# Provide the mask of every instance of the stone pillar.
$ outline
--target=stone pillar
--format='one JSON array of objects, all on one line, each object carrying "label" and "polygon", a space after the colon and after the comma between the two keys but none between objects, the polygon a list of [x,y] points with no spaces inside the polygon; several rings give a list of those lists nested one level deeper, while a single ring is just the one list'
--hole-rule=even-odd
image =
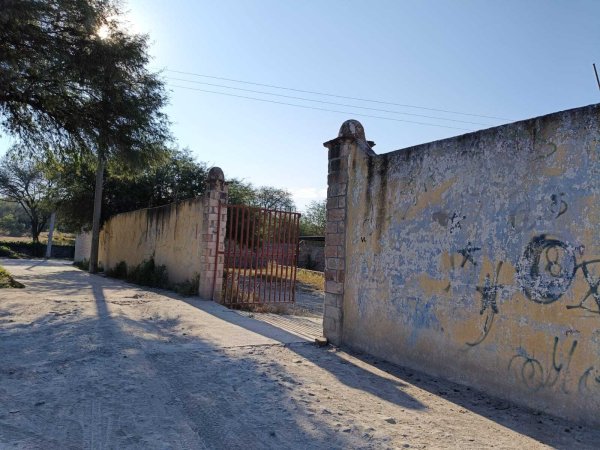
[{"label": "stone pillar", "polygon": [[200,252],[201,256],[200,267],[199,296],[204,299],[220,301],[222,288],[224,259],[224,247],[227,213],[228,190],[224,180],[223,171],[217,167],[212,167],[208,174],[209,189],[205,194],[203,200],[204,204],[203,209],[201,247]]},{"label": "stone pillar", "polygon": [[348,164],[349,156],[357,148],[368,153],[373,154],[371,147],[374,143],[366,141],[363,127],[357,120],[348,120],[342,124],[337,138],[323,144],[328,150],[328,180],[327,203],[327,221],[325,237],[325,299],[323,323],[324,335],[332,344],[338,345],[342,344],[344,287],[346,264],[346,224],[347,214]]}]

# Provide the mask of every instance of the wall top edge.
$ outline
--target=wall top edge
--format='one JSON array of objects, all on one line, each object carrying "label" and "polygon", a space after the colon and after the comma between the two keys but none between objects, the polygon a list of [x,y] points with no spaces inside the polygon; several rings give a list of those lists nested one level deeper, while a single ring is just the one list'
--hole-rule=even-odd
[{"label": "wall top edge", "polygon": [[138,209],[134,210],[121,212],[111,216],[107,218],[106,223],[115,218],[121,216],[135,213],[146,212],[151,214],[169,210],[174,207],[187,203],[193,203],[197,201],[201,201],[205,195],[203,195],[185,199],[182,199],[165,205],[153,207],[143,208]]},{"label": "wall top edge", "polygon": [[386,153],[374,154],[374,157],[387,157],[422,151],[425,151],[432,147],[446,146],[448,147],[458,143],[463,144],[470,141],[476,141],[483,137],[498,135],[509,132],[513,129],[530,129],[537,130],[550,123],[558,121],[564,121],[576,119],[597,117],[600,126],[600,103],[594,103],[589,105],[556,112],[493,127],[443,139],[415,145],[391,151]]}]

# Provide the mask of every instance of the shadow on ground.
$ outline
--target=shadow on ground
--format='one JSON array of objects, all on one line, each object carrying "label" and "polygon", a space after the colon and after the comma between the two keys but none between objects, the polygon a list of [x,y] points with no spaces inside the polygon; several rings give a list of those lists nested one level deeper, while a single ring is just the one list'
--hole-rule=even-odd
[{"label": "shadow on ground", "polygon": [[[402,367],[350,349],[343,349],[343,352],[330,348],[329,353],[340,355],[348,354],[351,358],[320,358],[312,346],[292,345],[288,347],[300,356],[309,360],[338,378],[344,384],[371,393],[380,398],[402,406],[417,409],[425,406],[407,394],[399,395],[398,387],[415,386],[479,415],[554,448],[569,450],[575,447],[597,448],[600,442],[600,433],[585,426],[514,404],[491,396],[481,391],[446,380],[433,377],[418,371]],[[278,329],[271,326],[264,327],[254,322],[241,323],[233,319],[238,325],[243,326],[249,330],[276,339]],[[379,376],[378,380],[386,380],[382,383],[373,383],[373,372],[365,367],[376,368],[391,376],[386,378]],[[224,320],[231,320],[231,316],[225,313],[217,313],[218,317]],[[356,371],[363,373],[357,378]],[[359,361],[361,366],[352,361]],[[576,436],[580,431],[582,435]]]},{"label": "shadow on ground", "polygon": [[[0,333],[2,365],[0,369],[0,442],[7,446],[43,448],[167,448],[352,448],[361,443],[360,436],[338,432],[305,407],[294,394],[300,383],[288,374],[287,369],[276,361],[257,361],[249,348],[222,348],[207,340],[182,334],[179,329],[180,318],[155,316],[133,319],[118,309],[124,306],[107,300],[105,291],[120,287],[120,283],[82,273],[73,280],[58,272],[26,277],[38,296],[58,290],[65,298],[49,297],[36,304],[32,296],[20,298],[0,296]],[[298,339],[268,325],[257,323],[251,319],[238,316],[236,325],[274,336],[277,341]],[[407,407],[423,407],[418,403],[399,392],[389,398]],[[353,370],[353,379],[370,376],[358,369],[344,369],[337,375],[342,379]],[[152,300],[137,297],[135,305],[141,312]],[[90,291],[93,302],[69,298]],[[204,303],[208,308],[219,305]],[[369,388],[359,383],[356,388]]]},{"label": "shadow on ground", "polygon": [[[563,420],[517,407],[471,389],[361,355],[312,346],[296,335],[197,298],[184,299],[172,293],[157,291],[174,302],[144,296],[144,289],[80,272],[58,272],[38,273],[33,263],[24,268],[21,280],[30,286],[24,294],[0,293],[0,444],[25,448],[379,448],[386,445],[366,434],[335,430],[330,416],[324,416],[307,402],[317,387],[303,384],[284,360],[260,358],[261,348],[280,344],[283,351],[293,352],[301,362],[309,362],[351,390],[368,393],[373,398],[414,412],[427,413],[427,406],[410,393],[415,386],[503,426],[555,448],[595,447],[600,440],[600,435]],[[269,345],[224,345],[211,338],[205,322],[193,324],[200,335],[191,336],[183,326],[187,314],[197,313],[189,305],[223,322],[227,326],[268,339]],[[170,314],[154,309],[159,304],[174,308]],[[112,294],[123,291],[130,292],[116,300]]]}]

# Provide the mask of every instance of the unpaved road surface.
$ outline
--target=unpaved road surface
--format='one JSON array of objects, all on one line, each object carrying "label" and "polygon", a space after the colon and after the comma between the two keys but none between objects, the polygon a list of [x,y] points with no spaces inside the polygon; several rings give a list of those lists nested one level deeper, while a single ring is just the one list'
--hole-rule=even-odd
[{"label": "unpaved road surface", "polygon": [[317,348],[300,335],[198,299],[184,299],[165,292],[150,292],[121,282],[87,274],[58,262],[0,260],[27,288],[0,291],[0,448],[45,449],[84,448],[97,449],[136,448],[142,449],[341,448],[595,448],[600,446],[599,432],[508,404],[466,388],[374,360],[329,348]]}]

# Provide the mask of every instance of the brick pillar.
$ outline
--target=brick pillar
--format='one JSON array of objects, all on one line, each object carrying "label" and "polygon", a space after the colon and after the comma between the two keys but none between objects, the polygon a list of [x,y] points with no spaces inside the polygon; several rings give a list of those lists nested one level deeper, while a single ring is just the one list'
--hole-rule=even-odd
[{"label": "brick pillar", "polygon": [[217,167],[212,167],[208,174],[209,189],[204,195],[203,200],[202,233],[200,254],[201,256],[200,267],[199,296],[204,299],[220,301],[223,281],[224,247],[227,213],[228,190],[224,180],[223,171]]},{"label": "brick pillar", "polygon": [[324,336],[334,345],[342,344],[344,286],[346,263],[346,242],[347,197],[348,181],[348,164],[349,156],[357,147],[368,153],[373,153],[370,148],[374,143],[366,141],[363,127],[357,120],[348,120],[342,124],[337,138],[323,144],[328,150],[328,180],[327,203],[327,221],[325,239],[325,301],[323,322]]}]

